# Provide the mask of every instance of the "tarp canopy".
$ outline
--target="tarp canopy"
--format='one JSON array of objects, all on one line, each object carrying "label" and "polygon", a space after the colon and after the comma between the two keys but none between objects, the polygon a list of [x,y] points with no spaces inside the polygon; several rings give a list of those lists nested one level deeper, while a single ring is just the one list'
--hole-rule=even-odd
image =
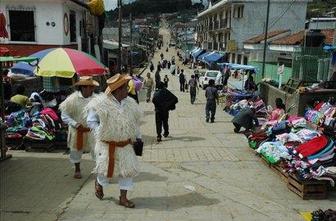
[{"label": "tarp canopy", "polygon": [[210,54],[203,58],[205,59],[203,59],[207,64],[208,62],[208,64],[217,62],[224,57],[224,54],[221,54],[217,52],[214,52]]},{"label": "tarp canopy", "polygon": [[213,52],[207,52],[199,56],[197,60],[204,61],[204,57],[205,57],[212,53]]},{"label": "tarp canopy", "polygon": [[192,52],[192,57],[195,59],[197,59],[198,55],[199,56],[205,52],[206,51],[200,48],[197,50],[193,53]]},{"label": "tarp canopy", "polygon": [[32,62],[38,60],[38,58],[34,57],[19,57],[3,56],[5,57],[0,57],[0,62],[18,62],[22,61],[27,62]]},{"label": "tarp canopy", "polygon": [[229,67],[230,69],[241,70],[252,70],[256,71],[256,67],[250,65],[246,65],[231,63],[217,63],[218,66],[222,68],[225,66]]}]

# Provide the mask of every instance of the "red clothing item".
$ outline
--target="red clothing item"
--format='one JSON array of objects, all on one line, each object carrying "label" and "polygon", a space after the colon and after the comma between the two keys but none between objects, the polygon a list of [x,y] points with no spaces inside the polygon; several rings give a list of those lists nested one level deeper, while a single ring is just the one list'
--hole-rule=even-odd
[{"label": "red clothing item", "polygon": [[322,135],[323,136],[316,137],[309,141],[298,146],[295,150],[296,154],[297,152],[301,158],[303,158],[314,154],[318,152],[324,148],[328,143],[328,139],[326,136]]}]

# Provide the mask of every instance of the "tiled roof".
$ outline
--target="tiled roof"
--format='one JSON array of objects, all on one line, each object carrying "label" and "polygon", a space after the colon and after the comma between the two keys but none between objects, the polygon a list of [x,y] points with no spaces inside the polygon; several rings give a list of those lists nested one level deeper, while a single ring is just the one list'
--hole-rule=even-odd
[{"label": "tiled roof", "polygon": [[[304,41],[304,30],[301,31],[296,33],[289,36],[278,39],[274,41],[272,41],[272,44],[281,45],[298,45],[303,43]],[[325,43],[330,44],[332,44],[334,31],[333,29],[326,29],[320,31],[326,36]]]},{"label": "tiled roof", "polygon": [[[265,35],[265,33],[255,36],[254,37],[249,39],[244,42],[246,44],[257,44],[261,43],[262,40],[263,42]],[[288,30],[277,30],[269,32],[268,33],[268,38],[271,38],[276,36],[290,31],[290,30],[286,29]]]}]

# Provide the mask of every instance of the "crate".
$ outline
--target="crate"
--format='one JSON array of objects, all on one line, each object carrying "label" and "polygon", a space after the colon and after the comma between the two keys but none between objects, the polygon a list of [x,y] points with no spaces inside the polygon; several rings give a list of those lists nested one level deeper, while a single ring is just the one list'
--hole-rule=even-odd
[{"label": "crate", "polygon": [[288,181],[287,185],[290,190],[301,197],[303,200],[318,199],[326,199],[328,195],[328,186],[326,181],[312,180],[305,180],[303,181],[298,179],[296,175],[290,173],[288,177]]},{"label": "crate", "polygon": [[282,180],[286,183],[287,183],[288,177],[288,173],[284,171],[283,170],[279,165],[279,164],[274,165],[269,163],[265,158],[265,157],[261,155],[262,162],[272,170],[278,175],[279,175]]}]

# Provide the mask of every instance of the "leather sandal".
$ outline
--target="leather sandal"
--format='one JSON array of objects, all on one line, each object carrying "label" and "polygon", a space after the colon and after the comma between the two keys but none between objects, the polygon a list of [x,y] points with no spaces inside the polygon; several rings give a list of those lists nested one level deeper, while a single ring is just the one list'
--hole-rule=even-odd
[{"label": "leather sandal", "polygon": [[102,200],[104,196],[103,189],[103,187],[99,184],[97,180],[95,180],[95,193],[96,197],[100,200]]},{"label": "leather sandal", "polygon": [[119,205],[123,206],[127,208],[135,208],[135,204],[133,202],[126,199],[127,200],[123,202],[123,200],[122,202],[120,196],[119,199]]}]

